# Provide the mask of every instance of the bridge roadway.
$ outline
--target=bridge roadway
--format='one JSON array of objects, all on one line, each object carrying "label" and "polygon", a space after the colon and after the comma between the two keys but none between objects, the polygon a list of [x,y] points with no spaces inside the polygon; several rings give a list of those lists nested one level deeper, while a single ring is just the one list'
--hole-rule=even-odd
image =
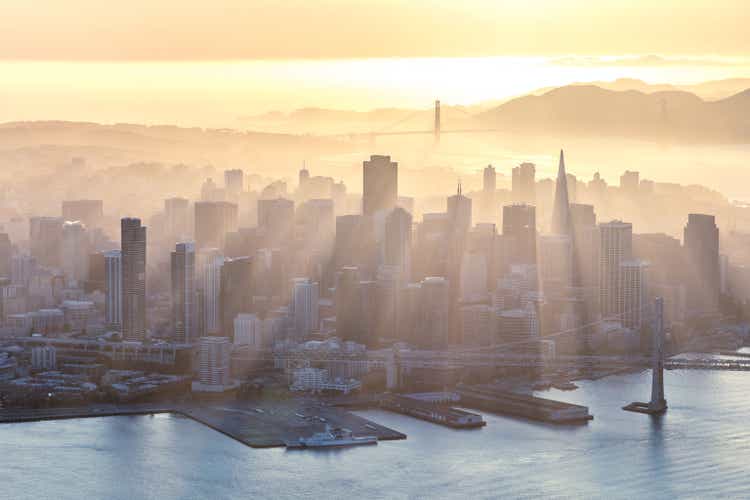
[{"label": "bridge roadway", "polygon": [[[569,355],[543,356],[532,354],[508,353],[476,353],[444,351],[401,351],[396,358],[391,351],[382,350],[369,353],[366,359],[339,357],[335,355],[308,358],[294,354],[284,355],[276,352],[272,358],[251,356],[243,359],[260,361],[273,359],[291,362],[297,361],[328,364],[365,363],[371,368],[384,368],[391,363],[397,364],[402,368],[441,368],[452,367],[456,368],[473,367],[543,368],[558,367],[584,368],[599,366],[608,368],[617,367],[635,367],[650,368],[652,361],[650,356],[615,356]],[[670,370],[717,370],[750,371],[750,358],[730,359],[670,357],[664,360],[664,368]]]}]

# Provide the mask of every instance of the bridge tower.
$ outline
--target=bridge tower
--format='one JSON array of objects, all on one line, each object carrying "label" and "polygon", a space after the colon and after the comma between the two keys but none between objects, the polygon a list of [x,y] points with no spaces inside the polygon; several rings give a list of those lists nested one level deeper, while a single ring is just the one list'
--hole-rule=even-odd
[{"label": "bridge tower", "polygon": [[440,140],[441,121],[440,112],[440,101],[436,99],[435,103],[434,118],[434,135],[435,145],[439,144]]},{"label": "bridge tower", "polygon": [[654,415],[664,413],[667,408],[667,403],[664,396],[663,373],[664,369],[664,331],[663,308],[663,298],[659,297],[655,299],[653,324],[652,333],[652,381],[651,398],[650,403],[634,402],[622,408],[628,411],[632,411]]}]

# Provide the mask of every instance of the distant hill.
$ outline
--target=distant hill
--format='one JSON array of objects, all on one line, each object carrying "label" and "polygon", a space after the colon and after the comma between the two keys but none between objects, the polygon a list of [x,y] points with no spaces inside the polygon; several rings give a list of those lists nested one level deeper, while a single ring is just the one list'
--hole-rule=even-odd
[{"label": "distant hill", "polygon": [[478,115],[479,120],[485,125],[516,132],[546,134],[599,135],[709,142],[750,143],[750,89],[716,101],[707,101],[690,92],[675,90],[665,90],[648,93],[636,90],[619,91],[606,89],[593,85],[571,85],[554,89],[540,95],[530,95],[514,99]]}]

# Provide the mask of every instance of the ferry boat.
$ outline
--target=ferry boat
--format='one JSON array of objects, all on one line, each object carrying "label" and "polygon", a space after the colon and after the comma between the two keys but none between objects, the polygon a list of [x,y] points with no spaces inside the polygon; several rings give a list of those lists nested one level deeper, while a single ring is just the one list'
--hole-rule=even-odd
[{"label": "ferry boat", "polygon": [[300,437],[296,446],[309,448],[328,447],[356,446],[357,445],[377,444],[378,440],[376,436],[354,436],[351,430],[340,428],[331,428],[328,424],[325,431],[316,433],[309,437]]}]

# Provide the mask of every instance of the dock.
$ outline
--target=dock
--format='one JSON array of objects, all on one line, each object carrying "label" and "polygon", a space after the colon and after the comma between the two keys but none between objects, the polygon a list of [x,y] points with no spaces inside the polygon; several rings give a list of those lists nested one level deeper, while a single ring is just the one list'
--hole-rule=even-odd
[{"label": "dock", "polygon": [[453,428],[462,429],[484,427],[486,423],[481,415],[444,405],[405,396],[393,394],[387,394],[380,400],[380,406],[384,409]]},{"label": "dock", "polygon": [[583,424],[594,418],[589,412],[588,407],[534,396],[496,390],[491,387],[480,386],[458,388],[462,407],[481,410],[503,415],[508,415],[557,424]]},{"label": "dock", "polygon": [[91,418],[117,416],[137,416],[168,413],[191,419],[252,448],[284,447],[287,443],[320,431],[328,424],[352,430],[355,435],[374,435],[381,441],[406,439],[406,435],[340,408],[333,407],[306,400],[291,399],[282,401],[230,401],[210,405],[174,404],[93,405],[80,407],[40,409],[10,409],[0,410],[0,424],[83,418]]}]

